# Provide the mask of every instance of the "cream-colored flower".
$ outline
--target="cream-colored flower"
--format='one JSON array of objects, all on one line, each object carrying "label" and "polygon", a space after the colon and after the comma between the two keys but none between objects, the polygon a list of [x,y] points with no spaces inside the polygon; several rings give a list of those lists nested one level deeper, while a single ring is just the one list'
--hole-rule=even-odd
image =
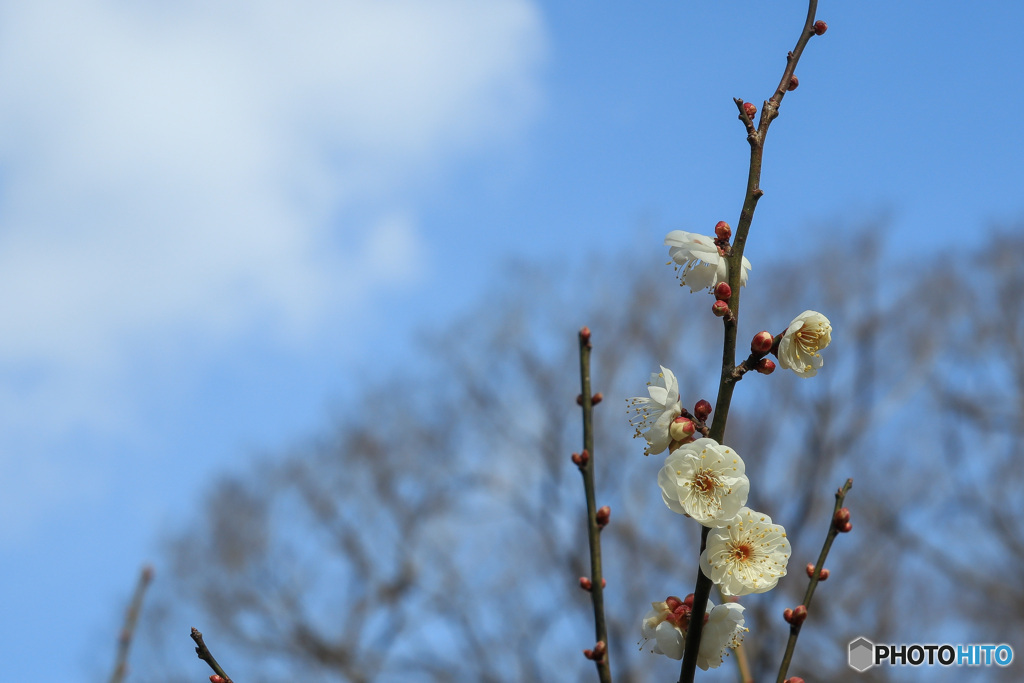
[{"label": "cream-colored flower", "polygon": [[814,376],[823,363],[820,351],[828,346],[831,340],[831,325],[828,319],[820,313],[809,310],[803,312],[793,320],[780,341],[777,354],[781,367],[792,370],[802,377]]},{"label": "cream-colored flower", "polygon": [[644,437],[648,444],[644,455],[661,453],[673,442],[670,430],[672,422],[681,415],[682,407],[679,398],[678,380],[670,370],[661,365],[661,373],[652,373],[648,386],[649,397],[635,397],[627,400],[635,414],[629,421],[636,431],[633,437]]},{"label": "cream-colored flower", "polygon": [[791,547],[783,527],[773,523],[768,515],[743,507],[727,525],[711,529],[707,538],[706,548],[700,558],[700,565],[704,574],[720,587],[724,595],[729,596],[766,592],[774,587],[780,578],[786,574]]},{"label": "cream-colored flower", "polygon": [[726,603],[712,608],[709,601],[708,612],[708,619],[703,626],[697,660],[697,665],[703,670],[720,667],[725,655],[729,654],[728,650],[738,647],[749,630],[745,626],[743,614],[745,608],[737,603]]},{"label": "cream-colored flower", "polygon": [[[689,286],[692,292],[713,287],[719,283],[728,281],[728,266],[726,258],[721,254],[712,237],[678,230],[674,230],[667,235],[664,243],[670,247],[669,254],[677,269],[681,285]],[[744,257],[742,263],[740,285],[745,286],[751,267],[750,262]]]},{"label": "cream-colored flower", "polygon": [[749,491],[749,481],[744,472],[745,464],[735,451],[709,438],[703,438],[680,446],[667,457],[663,469],[659,472],[658,481],[666,505],[675,512],[692,517],[702,525],[713,528],[728,523],[746,502]]}]

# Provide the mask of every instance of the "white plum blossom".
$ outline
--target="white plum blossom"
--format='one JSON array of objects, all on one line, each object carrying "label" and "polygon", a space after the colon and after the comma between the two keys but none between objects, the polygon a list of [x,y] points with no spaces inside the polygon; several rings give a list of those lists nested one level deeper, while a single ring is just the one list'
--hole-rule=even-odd
[{"label": "white plum blossom", "polygon": [[[674,230],[667,235],[664,243],[670,247],[669,254],[677,269],[681,285],[689,286],[691,292],[714,287],[719,283],[728,281],[728,267],[726,258],[721,254],[712,237],[678,230]],[[752,264],[743,256],[740,278],[740,285],[745,286]]]},{"label": "white plum blossom", "polygon": [[775,587],[779,579],[786,574],[791,547],[783,527],[773,523],[768,515],[743,507],[727,525],[711,529],[707,537],[706,548],[700,558],[700,565],[704,574],[720,587],[723,595],[734,596],[765,592]]},{"label": "white plum blossom", "polygon": [[[652,603],[652,608],[644,617],[642,623],[642,632],[643,642],[655,641],[651,651],[656,654],[663,654],[673,659],[678,660],[682,658],[685,646],[686,629],[685,624],[680,624],[672,609],[666,601]],[[669,597],[670,601],[679,599]]]},{"label": "white plum blossom", "polygon": [[648,445],[645,451],[645,455],[662,453],[673,442],[670,430],[672,422],[681,415],[682,407],[679,398],[679,390],[677,377],[668,369],[661,365],[661,373],[652,373],[648,386],[649,397],[636,397],[629,399],[630,408],[636,413],[629,421],[636,431],[633,437],[643,437]]},{"label": "white plum blossom", "polygon": [[[692,594],[684,601],[676,597],[670,597],[665,601],[652,603],[652,608],[644,617],[642,623],[642,643],[654,641],[651,652],[679,660],[683,658],[692,600]],[[728,648],[734,648],[739,645],[748,629],[744,628],[743,607],[734,603],[715,606],[709,599],[706,609],[706,620],[702,630],[696,664],[703,670],[719,667]]]},{"label": "white plum blossom", "polygon": [[831,343],[831,323],[825,316],[815,311],[806,310],[792,321],[779,343],[777,357],[782,368],[792,370],[802,377],[812,377],[823,364],[823,360],[819,352]]},{"label": "white plum blossom", "polygon": [[737,603],[726,603],[712,608],[709,600],[708,609],[709,617],[703,627],[697,659],[697,666],[704,670],[720,666],[729,649],[734,649],[740,645],[745,635],[749,630],[745,625],[743,614],[745,608]]},{"label": "white plum blossom", "polygon": [[728,523],[746,503],[749,491],[749,481],[745,474],[744,462],[735,451],[709,438],[702,438],[679,447],[668,456],[658,478],[665,504],[673,511],[693,518],[706,527],[717,527]]}]

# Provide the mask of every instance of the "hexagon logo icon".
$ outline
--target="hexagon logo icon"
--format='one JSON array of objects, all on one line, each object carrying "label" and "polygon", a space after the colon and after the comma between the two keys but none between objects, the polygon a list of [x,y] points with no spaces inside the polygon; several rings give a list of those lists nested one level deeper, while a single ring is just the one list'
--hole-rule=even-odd
[{"label": "hexagon logo icon", "polygon": [[874,644],[863,637],[860,637],[849,643],[849,666],[859,672],[863,672],[874,665]]}]

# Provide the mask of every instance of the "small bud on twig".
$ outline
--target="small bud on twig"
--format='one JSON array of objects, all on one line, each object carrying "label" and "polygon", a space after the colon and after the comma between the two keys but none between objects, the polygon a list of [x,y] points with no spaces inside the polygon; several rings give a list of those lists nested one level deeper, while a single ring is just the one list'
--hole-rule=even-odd
[{"label": "small bud on twig", "polygon": [[715,233],[717,238],[723,240],[730,240],[732,232],[730,225],[724,221],[719,221],[715,227]]},{"label": "small bud on twig", "polygon": [[[808,563],[806,567],[806,572],[808,577],[813,578],[815,567],[814,563]],[[823,568],[819,575],[819,581],[826,581],[829,575],[829,571],[827,568]]]},{"label": "small bud on twig", "polygon": [[800,677],[794,676],[795,677],[786,678],[785,683],[805,683],[804,679]]},{"label": "small bud on twig", "polygon": [[592,590],[592,581],[588,577],[582,576],[579,579],[579,584],[582,589],[588,592]]},{"label": "small bud on twig", "polygon": [[592,397],[592,405],[596,405],[600,403],[603,399],[603,394],[600,392],[596,392]]},{"label": "small bud on twig", "polygon": [[717,301],[728,301],[731,297],[731,288],[727,282],[721,282],[714,288],[714,294]]},{"label": "small bud on twig", "polygon": [[765,375],[769,375],[773,373],[776,367],[775,363],[771,359],[765,358],[761,358],[757,363],[754,369],[761,374]]},{"label": "small bud on twig", "polygon": [[791,77],[787,90],[790,91],[796,90],[799,85],[799,80],[795,75]]},{"label": "small bud on twig", "polygon": [[784,620],[795,626],[799,626],[806,620],[807,614],[807,608],[802,604],[792,609],[787,608],[784,612]]},{"label": "small bud on twig", "polygon": [[696,403],[694,410],[694,416],[702,422],[707,420],[713,409],[709,401],[702,399]]},{"label": "small bud on twig", "polygon": [[573,453],[571,457],[572,462],[581,468],[585,466],[589,460],[589,453],[585,450],[581,453]]},{"label": "small bud on twig", "polygon": [[692,421],[684,417],[676,417],[669,427],[669,433],[673,441],[684,441],[695,433],[696,427]]},{"label": "small bud on twig", "polygon": [[750,102],[745,102],[743,105],[743,109],[749,118],[753,119],[757,112],[757,106]]},{"label": "small bud on twig", "polygon": [[836,512],[833,519],[833,527],[839,532],[848,532],[852,529],[851,518],[851,514],[849,508],[843,507]]},{"label": "small bud on twig", "polygon": [[598,509],[596,513],[596,523],[600,528],[604,528],[609,523],[611,511],[609,506],[605,505]]},{"label": "small bud on twig", "polygon": [[821,20],[817,20],[813,26],[813,28],[815,35],[823,35],[827,31],[828,27],[827,23]]},{"label": "small bud on twig", "polygon": [[729,306],[727,302],[719,300],[716,300],[712,306],[712,310],[713,314],[717,317],[723,317],[727,316],[730,312]]},{"label": "small bud on twig", "polygon": [[767,354],[771,350],[774,340],[774,339],[770,332],[766,331],[761,331],[754,336],[751,342],[751,352],[757,354]]},{"label": "small bud on twig", "polygon": [[591,333],[589,327],[585,326],[579,332],[581,338],[584,342],[589,344]]}]

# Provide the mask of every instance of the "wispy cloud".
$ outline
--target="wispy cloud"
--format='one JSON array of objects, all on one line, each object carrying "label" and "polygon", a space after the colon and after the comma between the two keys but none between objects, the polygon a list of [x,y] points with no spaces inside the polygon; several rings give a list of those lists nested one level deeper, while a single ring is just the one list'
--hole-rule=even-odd
[{"label": "wispy cloud", "polygon": [[[417,221],[414,190],[466,154],[523,127],[538,103],[537,69],[543,57],[543,30],[536,8],[527,0],[333,0],[122,3],[114,0],[40,0],[0,5],[0,321],[0,405],[27,407],[0,419],[0,425],[26,435],[36,428],[59,429],[117,423],[117,391],[108,387],[126,349],[157,343],[180,334],[224,344],[271,317],[283,340],[314,334],[321,319],[355,306],[377,289],[413,278],[428,241]],[[11,470],[10,441],[0,438],[0,469]],[[47,407],[49,415],[33,422],[27,408]],[[102,408],[87,397],[110,392]]]}]

